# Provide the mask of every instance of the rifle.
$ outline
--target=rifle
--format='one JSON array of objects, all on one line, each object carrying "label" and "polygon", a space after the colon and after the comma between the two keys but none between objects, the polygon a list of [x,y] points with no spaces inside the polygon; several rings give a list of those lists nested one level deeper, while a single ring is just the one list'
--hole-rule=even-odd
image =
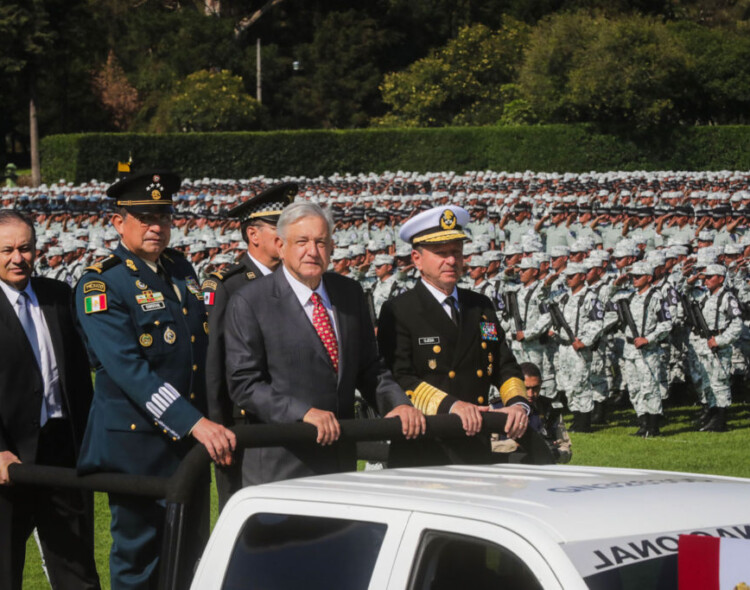
[{"label": "rifle", "polygon": [[549,309],[552,322],[557,332],[561,328],[566,334],[570,341],[570,345],[576,338],[576,337],[558,306],[557,302],[549,302]]},{"label": "rifle", "polygon": [[518,307],[517,292],[510,292],[506,294],[507,298],[507,308],[511,316],[512,316],[516,332],[523,331],[523,323],[520,316],[520,312]]},{"label": "rifle", "polygon": [[[691,299],[689,302],[689,306],[692,311],[692,318],[695,322],[694,326],[697,335],[706,340],[709,340],[713,335],[707,324],[701,308],[697,301]],[[717,349],[709,347],[709,349],[716,357],[719,354]]]},{"label": "rifle", "polygon": [[635,339],[639,337],[638,331],[636,326],[627,300],[621,298],[617,303],[621,316],[626,326],[630,331],[632,335],[632,339],[626,337],[626,341],[633,343]]}]

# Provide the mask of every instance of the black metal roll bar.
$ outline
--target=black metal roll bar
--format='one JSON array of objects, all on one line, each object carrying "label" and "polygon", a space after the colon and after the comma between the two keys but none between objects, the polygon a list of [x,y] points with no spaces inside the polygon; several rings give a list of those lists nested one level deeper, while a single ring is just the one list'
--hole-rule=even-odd
[{"label": "black metal roll bar", "polygon": [[[184,552],[187,527],[185,512],[196,488],[210,464],[209,454],[202,445],[195,445],[180,464],[177,470],[170,478],[109,473],[78,475],[75,469],[28,464],[13,464],[9,466],[9,476],[13,484],[50,487],[61,487],[166,499],[167,505],[160,568],[159,590],[187,590],[180,587],[181,571],[191,565],[181,563]],[[266,424],[238,426],[232,429],[237,434],[237,448],[273,447],[306,442],[315,444],[317,432],[314,426],[303,423],[287,424]],[[342,442],[400,441],[404,439],[399,418],[385,419],[353,419],[340,421]],[[454,415],[427,417],[426,439],[447,439],[465,437],[460,418]],[[552,464],[554,457],[542,437],[531,428],[518,441],[526,451],[530,464]],[[506,418],[503,413],[484,413],[482,433],[504,432]]]}]

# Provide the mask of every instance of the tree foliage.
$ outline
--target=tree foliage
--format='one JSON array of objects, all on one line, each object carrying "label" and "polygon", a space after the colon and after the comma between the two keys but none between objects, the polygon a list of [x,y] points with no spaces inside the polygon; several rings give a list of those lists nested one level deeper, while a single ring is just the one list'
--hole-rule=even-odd
[{"label": "tree foliage", "polygon": [[614,19],[580,13],[553,15],[534,30],[519,78],[522,93],[540,120],[547,122],[571,122],[624,123],[640,129],[678,121],[681,117],[679,106],[683,101],[681,95],[689,69],[690,56],[678,39],[671,35],[665,24],[650,17],[632,15]]},{"label": "tree foliage", "polygon": [[174,93],[166,97],[159,107],[153,122],[153,132],[199,132],[253,130],[259,128],[261,108],[258,102],[244,91],[242,79],[225,70],[216,72],[202,70],[189,75],[175,86]]},{"label": "tree foliage", "polygon": [[502,28],[494,32],[481,24],[462,28],[456,39],[450,42],[442,49],[427,57],[416,62],[404,71],[386,75],[381,87],[384,100],[391,108],[391,112],[377,121],[381,125],[424,126],[493,124],[501,118],[504,104],[502,86],[513,81],[529,35],[529,26],[509,18]]}]

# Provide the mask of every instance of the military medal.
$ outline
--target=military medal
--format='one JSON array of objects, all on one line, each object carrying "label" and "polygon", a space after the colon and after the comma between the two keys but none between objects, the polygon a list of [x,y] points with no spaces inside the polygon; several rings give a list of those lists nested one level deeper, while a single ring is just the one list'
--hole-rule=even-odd
[{"label": "military medal", "polygon": [[140,280],[137,280],[135,283],[136,287],[141,290],[145,290],[149,288],[148,287],[147,284]]},{"label": "military medal", "polygon": [[429,359],[428,362],[428,366],[431,370],[435,370],[437,367],[437,363],[436,359]]},{"label": "military medal", "polygon": [[168,344],[174,344],[176,340],[176,334],[171,328],[167,328],[167,329],[164,333],[164,341]]},{"label": "military medal", "polygon": [[161,292],[155,292],[148,290],[136,296],[136,302],[142,305],[147,303],[164,302],[164,297]]},{"label": "military medal", "polygon": [[145,348],[150,347],[153,343],[153,338],[150,334],[144,333],[139,338],[139,342],[141,346]]},{"label": "military medal", "polygon": [[496,326],[494,322],[480,322],[480,327],[482,340],[498,341],[498,337],[497,330]]},{"label": "military medal", "polygon": [[208,322],[203,322],[204,331],[208,336],[209,332],[209,327]]}]

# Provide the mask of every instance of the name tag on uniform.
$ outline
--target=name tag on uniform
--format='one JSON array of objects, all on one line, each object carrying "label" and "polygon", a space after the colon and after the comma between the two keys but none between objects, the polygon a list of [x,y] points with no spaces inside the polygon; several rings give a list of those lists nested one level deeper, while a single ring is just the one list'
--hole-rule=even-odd
[{"label": "name tag on uniform", "polygon": [[430,345],[439,344],[440,342],[440,338],[438,337],[422,337],[418,339],[419,345]]},{"label": "name tag on uniform", "polygon": [[144,312],[148,312],[166,308],[164,302],[152,302],[150,303],[141,304],[141,307]]},{"label": "name tag on uniform", "polygon": [[481,322],[480,327],[482,340],[491,341],[498,341],[497,326],[492,322]]}]

